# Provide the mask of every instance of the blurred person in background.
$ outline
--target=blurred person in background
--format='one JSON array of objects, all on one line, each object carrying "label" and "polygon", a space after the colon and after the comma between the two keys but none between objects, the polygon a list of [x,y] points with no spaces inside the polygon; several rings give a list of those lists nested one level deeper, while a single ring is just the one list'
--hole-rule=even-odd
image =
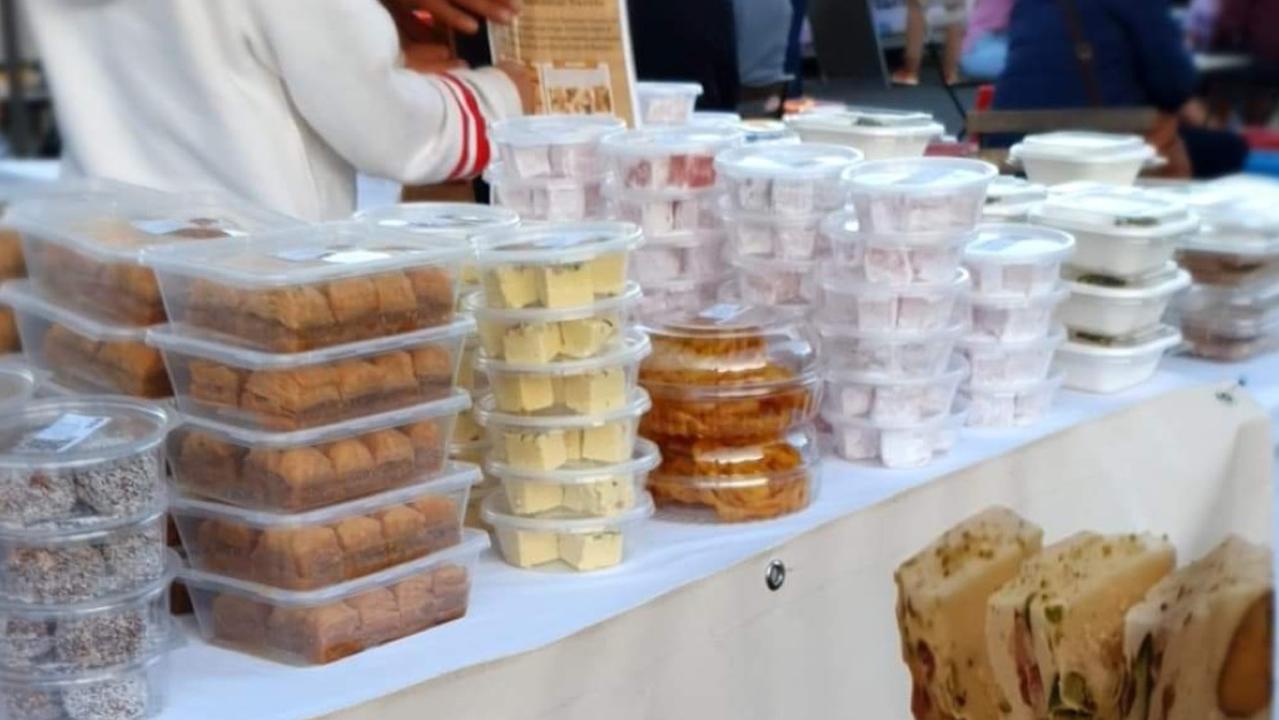
[{"label": "blurred person in background", "polygon": [[1219,5],[1212,45],[1213,50],[1243,52],[1250,57],[1252,64],[1247,73],[1248,92],[1243,105],[1242,118],[1247,125],[1266,125],[1272,121],[1279,98],[1279,0],[1218,0]]},{"label": "blurred person in background", "polygon": [[[103,176],[162,189],[221,189],[271,209],[310,220],[345,217],[355,210],[357,174],[361,172],[406,183],[431,183],[470,177],[482,172],[490,154],[484,123],[520,113],[531,104],[532,82],[517,68],[463,69],[440,47],[410,53],[416,68],[441,71],[428,75],[407,68],[395,21],[378,0],[95,0],[28,0],[25,5],[50,81],[65,147],[63,163],[68,174]],[[503,23],[517,11],[516,0],[390,0],[462,31],[474,31],[479,16]]]},{"label": "blurred person in background", "polygon": [[1008,52],[1008,28],[1015,0],[975,0],[969,11],[967,30],[964,38],[960,66],[965,76],[978,80],[993,81],[1003,72]]},{"label": "blurred person in background", "polygon": [[779,116],[790,77],[786,68],[792,18],[791,0],[733,0],[740,90],[740,108],[744,116]]},{"label": "blurred person in background", "polygon": [[937,6],[941,8],[941,23],[944,29],[944,47],[942,61],[943,78],[946,84],[953,84],[959,80],[959,63],[965,31],[964,20],[966,13],[965,0],[906,0],[906,21],[903,65],[892,74],[892,82],[899,85],[912,86],[918,85],[925,47],[928,41],[928,9]]},{"label": "blurred person in background", "polygon": [[629,0],[628,7],[636,69],[639,79],[657,81],[693,81],[702,84],[703,94],[698,100],[697,109],[704,110],[737,111],[740,91],[733,0]]}]

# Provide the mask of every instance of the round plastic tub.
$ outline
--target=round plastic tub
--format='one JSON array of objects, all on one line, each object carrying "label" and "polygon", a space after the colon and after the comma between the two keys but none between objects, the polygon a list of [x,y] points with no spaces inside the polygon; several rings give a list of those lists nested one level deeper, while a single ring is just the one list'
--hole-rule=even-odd
[{"label": "round plastic tub", "polygon": [[820,305],[817,316],[820,321],[832,326],[844,326],[863,331],[901,331],[914,333],[946,329],[953,323],[958,299],[967,293],[970,286],[968,273],[962,269],[956,271],[948,283],[893,285],[871,283],[854,273],[844,273],[824,269],[819,271]]},{"label": "round plastic tub", "polygon": [[644,191],[634,190],[619,191],[615,185],[610,183],[605,190],[613,214],[620,220],[637,224],[641,227],[647,242],[664,239],[669,236],[689,236],[701,231],[720,229],[722,225],[719,209],[719,201],[723,194],[716,188],[693,190]]},{"label": "round plastic tub", "polygon": [[1143,383],[1152,377],[1165,353],[1179,344],[1182,340],[1181,333],[1172,327],[1160,325],[1141,334],[1112,339],[1102,342],[1098,339],[1074,336],[1057,352],[1056,365],[1065,377],[1065,387],[1095,393],[1116,393]]},{"label": "round plastic tub", "polygon": [[968,377],[968,364],[960,358],[952,358],[946,373],[933,378],[905,379],[888,379],[855,373],[830,372],[825,375],[825,391],[822,415],[829,420],[866,420],[885,425],[914,424],[949,414],[960,383]]},{"label": "round plastic tub", "polygon": [[727,385],[675,385],[642,381],[653,400],[653,410],[642,420],[642,430],[645,436],[667,438],[700,438],[728,441],[774,436],[784,433],[789,429],[812,421],[819,409],[822,387],[820,379],[815,373],[792,378]]},{"label": "round plastic tub", "polygon": [[158,716],[164,708],[170,688],[170,664],[165,654],[161,652],[129,665],[66,677],[34,678],[0,675],[0,719],[13,720],[144,720]]},{"label": "round plastic tub", "polygon": [[844,173],[843,178],[863,232],[875,234],[970,232],[980,220],[987,187],[999,173],[994,166],[981,161],[951,158],[920,158],[909,160],[892,160],[869,162],[851,167]]},{"label": "round plastic tub", "polygon": [[173,641],[170,614],[170,584],[180,562],[175,553],[169,553],[165,570],[161,577],[135,590],[87,602],[48,606],[0,603],[0,675],[22,675],[29,678],[70,679],[82,674],[143,661],[168,649]]},{"label": "round plastic tub", "polygon": [[725,190],[730,210],[788,216],[805,216],[830,212],[842,208],[845,198],[839,180],[844,170],[862,161],[862,154],[850,148],[830,145],[803,144],[799,145],[771,145],[742,147],[721,152],[715,159],[715,168]]},{"label": "round plastic tub", "polygon": [[731,262],[737,271],[737,285],[739,298],[746,304],[762,306],[778,306],[801,310],[812,307],[817,300],[816,275],[817,260],[784,260],[745,255],[733,256]]},{"label": "round plastic tub", "polygon": [[651,352],[650,342],[644,333],[634,330],[626,333],[622,343],[616,350],[589,359],[556,362],[548,364],[532,363],[517,363],[481,358],[478,365],[488,377],[495,408],[500,413],[546,416],[581,415],[592,416],[623,408],[635,392],[640,362]]},{"label": "round plastic tub", "polygon": [[974,292],[979,295],[1028,297],[1052,292],[1059,282],[1062,264],[1074,253],[1075,241],[1071,235],[1048,228],[1013,224],[990,224],[980,226],[974,239],[965,248],[963,261],[973,278]]},{"label": "round plastic tub", "polygon": [[645,318],[659,318],[667,313],[696,311],[713,304],[722,299],[722,289],[729,278],[723,275],[703,280],[682,279],[650,283],[644,285],[644,296],[640,304],[640,315]]},{"label": "round plastic tub", "polygon": [[653,127],[610,135],[602,141],[601,148],[608,161],[615,180],[623,191],[639,190],[709,189],[716,186],[718,180],[713,160],[719,152],[736,146],[742,142],[742,134],[735,129],[716,127]]},{"label": "round plastic tub", "polygon": [[723,277],[728,266],[726,255],[726,237],[722,231],[703,231],[686,235],[665,237],[660,239],[647,238],[645,245],[635,250],[631,263],[632,277],[646,289],[653,283],[661,284],[684,280],[695,281],[705,281]]},{"label": "round plastic tub", "polygon": [[625,328],[630,326],[633,313],[642,296],[638,283],[629,283],[622,294],[574,308],[541,309],[537,308],[517,309],[491,308],[484,305],[483,295],[479,294],[468,297],[463,306],[476,317],[483,354],[490,359],[526,364],[533,363],[547,364],[559,360],[588,359],[613,350],[621,343]]},{"label": "round plastic tub", "polygon": [[187,496],[197,496],[249,509],[271,512],[302,512],[377,494],[418,482],[444,469],[447,448],[457,414],[470,406],[470,396],[459,390],[446,399],[317,428],[287,433],[269,433],[250,430],[191,416],[168,436],[168,456],[175,484]]},{"label": "round plastic tub", "polygon": [[477,417],[486,430],[491,447],[489,459],[518,470],[543,471],[597,467],[624,462],[632,457],[640,418],[651,406],[649,395],[637,388],[623,407],[591,415],[555,416],[528,416],[497,412],[494,399],[490,396],[482,399],[477,409]]},{"label": "round plastic tub", "polygon": [[1017,223],[1024,222],[1033,208],[1048,197],[1047,188],[1012,176],[1001,175],[994,179],[988,188],[983,213],[983,220],[992,223]]},{"label": "round plastic tub", "polygon": [[625,123],[612,115],[543,115],[509,118],[492,124],[489,131],[490,140],[497,146],[503,167],[514,177],[523,179],[552,177],[590,179],[598,177],[604,170],[603,163],[598,157],[598,143],[603,136],[626,129]]},{"label": "round plastic tub", "polygon": [[314,591],[289,591],[190,569],[183,571],[180,578],[190,593],[201,635],[206,641],[299,666],[326,664],[463,617],[467,613],[475,567],[480,555],[490,546],[486,532],[466,530],[460,543],[449,549],[360,578]]},{"label": "round plastic tub", "polygon": [[1049,186],[1075,181],[1089,181],[1120,186],[1132,185],[1143,168],[1156,158],[1156,151],[1139,136],[1075,131],[1062,131],[1028,136],[1010,149],[1010,157],[1021,163],[1030,181]]},{"label": "round plastic tub", "polygon": [[166,501],[163,450],[164,439],[171,426],[171,417],[159,406],[117,397],[81,397],[32,401],[0,418],[0,536],[40,536],[62,532],[83,532],[108,527],[160,510]]},{"label": "round plastic tub", "polygon": [[937,453],[939,445],[945,445],[940,435],[950,429],[950,415],[949,411],[924,421],[892,423],[881,423],[866,419],[850,419],[824,414],[822,418],[832,426],[833,451],[838,456],[848,461],[877,462],[890,470],[921,467],[930,464]]},{"label": "round plastic tub", "polygon": [[1041,381],[1000,389],[969,386],[964,391],[967,398],[969,411],[967,423],[971,427],[1000,428],[1022,427],[1035,424],[1049,411],[1058,391],[1064,382],[1064,376],[1059,372]]},{"label": "round plastic tub", "polygon": [[876,160],[917,157],[923,155],[929,143],[943,134],[944,128],[927,113],[870,108],[850,108],[835,111],[811,112],[786,117],[786,124],[800,136],[805,143],[826,143],[847,146],[861,151],[867,160]]},{"label": "round plastic tub", "polygon": [[605,220],[608,215],[608,206],[604,195],[605,175],[587,179],[565,178],[540,178],[522,179],[509,176],[500,163],[495,163],[486,170],[483,177],[491,186],[493,204],[516,213],[526,222],[584,222]]},{"label": "round plastic tub", "polygon": [[542,472],[512,469],[499,462],[488,463],[487,471],[498,478],[506,498],[506,508],[511,515],[521,517],[554,517],[564,519],[608,517],[628,512],[643,502],[647,475],[662,461],[657,446],[646,440],[638,440],[632,458],[626,462],[601,467],[575,470],[555,470]]},{"label": "round plastic tub", "polygon": [[635,505],[628,510],[608,517],[586,518],[566,518],[550,515],[533,518],[511,514],[505,493],[495,493],[486,500],[482,508],[482,518],[493,528],[500,554],[507,563],[516,567],[546,571],[590,572],[609,569],[621,565],[634,548],[636,529],[654,513],[653,499],[646,493],[641,494]]},{"label": "round plastic tub", "polygon": [[942,454],[950,452],[959,442],[963,429],[967,422],[968,410],[966,401],[960,401],[955,403],[952,411],[944,423],[939,427],[934,439],[934,450],[936,454]]},{"label": "round plastic tub", "polygon": [[675,126],[689,124],[693,116],[697,99],[704,93],[700,82],[676,82],[642,81],[635,84],[635,90],[639,104],[640,124],[648,126]]},{"label": "round plastic tub", "polygon": [[35,374],[30,370],[18,363],[0,365],[0,417],[7,417],[35,397],[38,385]]},{"label": "round plastic tub", "polygon": [[1066,341],[1066,331],[1058,326],[1045,337],[1013,342],[1001,341],[990,337],[968,336],[960,339],[956,350],[968,360],[971,370],[970,382],[972,386],[982,388],[1004,388],[1036,383],[1045,379],[1051,369],[1055,352]]},{"label": "round plastic tub", "polygon": [[1200,283],[1222,286],[1242,286],[1264,279],[1273,279],[1279,276],[1279,210],[1258,198],[1250,198],[1199,210],[1203,223],[1199,233],[1182,239],[1177,254],[1178,262]]},{"label": "round plastic tub", "polygon": [[483,280],[485,305],[490,308],[564,308],[589,306],[598,299],[621,296],[627,289],[627,270],[631,251],[642,243],[640,228],[630,223],[599,222],[538,226],[481,236],[476,239],[477,258]]},{"label": "round plastic tub", "polygon": [[1267,281],[1244,287],[1232,288],[1196,285],[1177,299],[1175,304],[1183,335],[1193,354],[1211,359],[1226,361],[1244,360],[1270,351],[1279,346],[1279,285]]},{"label": "round plastic tub", "polygon": [[820,228],[827,216],[822,214],[782,216],[763,213],[728,210],[725,215],[725,225],[733,253],[737,256],[754,257],[768,259],[809,261],[830,255],[830,248]]},{"label": "round plastic tub", "polygon": [[1052,328],[1058,309],[1069,296],[1069,291],[1061,286],[1046,294],[1031,297],[1011,296],[1000,296],[992,297],[976,295],[970,298],[972,335],[1010,342],[1025,341],[1045,337]]},{"label": "round plastic tub", "polygon": [[957,232],[890,234],[874,234],[861,232],[855,213],[834,213],[822,224],[822,232],[831,244],[837,266],[844,269],[859,268],[869,282],[886,284],[941,283],[949,281],[960,266],[964,248],[975,237],[973,233]]},{"label": "round plastic tub", "polygon": [[314,590],[336,585],[449,548],[460,542],[460,528],[469,488],[481,478],[478,467],[454,464],[436,478],[377,495],[302,513],[279,513],[245,509],[189,498],[176,498],[170,511],[193,569],[289,590]]},{"label": "round plastic tub", "polygon": [[1059,311],[1061,321],[1073,331],[1112,338],[1133,335],[1158,324],[1175,295],[1190,286],[1190,274],[1170,263],[1166,271],[1131,284],[1122,284],[1102,278],[1078,275],[1066,283],[1072,294]]},{"label": "round plastic tub", "polygon": [[944,330],[916,333],[908,333],[897,331],[862,331],[840,326],[833,326],[818,322],[817,327],[821,336],[824,355],[830,371],[863,373],[888,378],[909,378],[934,377],[944,372],[956,342],[965,328],[958,324]]}]

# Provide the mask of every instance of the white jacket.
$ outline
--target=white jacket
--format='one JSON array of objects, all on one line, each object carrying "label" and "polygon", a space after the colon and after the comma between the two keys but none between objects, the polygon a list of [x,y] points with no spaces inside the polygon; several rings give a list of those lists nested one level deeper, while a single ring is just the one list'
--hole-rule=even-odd
[{"label": "white jacket", "polygon": [[521,101],[512,82],[495,68],[428,76],[404,68],[394,23],[376,0],[30,0],[24,5],[51,81],[68,173],[102,176],[167,190],[218,188],[240,195],[271,209],[309,219],[341,218],[354,210],[357,171],[418,185],[472,176],[482,171],[490,156],[484,121],[519,113]]}]

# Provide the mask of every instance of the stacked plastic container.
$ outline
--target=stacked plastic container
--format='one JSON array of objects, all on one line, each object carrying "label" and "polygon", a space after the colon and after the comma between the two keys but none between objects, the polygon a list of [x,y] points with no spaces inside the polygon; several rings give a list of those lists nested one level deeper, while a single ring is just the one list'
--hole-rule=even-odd
[{"label": "stacked plastic container", "polygon": [[1055,359],[1069,388],[1091,392],[1112,393],[1140,384],[1152,376],[1166,352],[1180,344],[1181,336],[1177,329],[1160,321],[1175,295],[1189,285],[1189,277],[1172,261],[1176,246],[1185,237],[1194,233],[1200,223],[1184,204],[1137,189],[1097,185],[1080,185],[1076,190],[1054,194],[1030,215],[1032,222],[1072,234],[1077,245],[1064,270],[1070,297],[1060,313],[1070,335]]},{"label": "stacked plastic container", "polygon": [[1087,181],[1119,186],[1131,186],[1143,169],[1159,162],[1155,149],[1139,136],[1081,131],[1060,131],[1028,136],[1010,149],[1010,160],[1021,164],[1030,181],[1047,186],[1057,186],[1065,183]]},{"label": "stacked plastic container", "polygon": [[689,82],[641,81],[635,86],[639,107],[638,117],[640,126],[679,126],[689,124],[693,118],[697,100],[704,93],[700,83]]},{"label": "stacked plastic container", "polygon": [[968,372],[967,364],[952,352],[966,327],[965,301],[972,281],[960,265],[963,248],[972,239],[995,168],[979,161],[941,158],[868,162],[845,171],[844,179],[855,213],[836,214],[824,226],[835,252],[834,263],[819,275],[820,298],[816,324],[822,338],[826,392],[822,416],[832,429],[835,453],[848,460],[877,462],[889,468],[922,467],[953,444],[956,426],[964,421],[954,399]]},{"label": "stacked plastic container", "polygon": [[725,254],[725,237],[718,204],[720,197],[715,159],[717,154],[740,144],[743,135],[735,129],[718,127],[654,127],[616,134],[604,139],[601,148],[611,172],[608,193],[613,217],[641,226],[646,241],[632,261],[632,275],[644,288],[643,314],[658,313],[671,309],[694,309],[718,300],[721,288],[732,276]]},{"label": "stacked plastic container", "polygon": [[168,438],[168,457],[177,491],[170,508],[190,564],[181,573],[205,639],[259,655],[301,664],[325,663],[460,617],[467,610],[472,566],[489,541],[483,533],[465,534],[460,527],[470,487],[479,479],[479,468],[447,462],[448,445],[457,415],[469,406],[469,396],[456,385],[462,346],[474,327],[472,319],[455,316],[459,277],[470,248],[463,240],[452,244],[375,222],[350,221],[148,250],[142,259],[157,275],[171,323],[150,330],[147,339],[164,353],[182,423]]},{"label": "stacked plastic container", "polygon": [[493,204],[509,208],[526,221],[566,222],[603,219],[608,215],[604,196],[605,168],[599,156],[599,143],[602,138],[625,128],[624,122],[614,117],[601,115],[551,115],[513,118],[495,123],[490,127],[490,138],[499,151],[500,162],[492,163],[483,176],[491,186]]},{"label": "stacked plastic container", "polygon": [[476,315],[481,342],[478,365],[488,378],[489,394],[480,400],[477,415],[491,443],[485,468],[503,487],[483,501],[482,518],[493,528],[502,557],[514,567],[585,572],[617,567],[635,549],[634,528],[653,513],[652,499],[644,489],[645,474],[658,462],[654,447],[636,441],[639,420],[651,403],[636,381],[640,362],[650,351],[648,339],[631,325],[641,291],[626,275],[642,236],[638,227],[627,223],[585,223],[542,226],[494,233],[475,240],[483,290],[467,299],[467,308]]},{"label": "stacked plastic container", "polygon": [[921,112],[859,107],[833,109],[823,108],[787,117],[785,122],[807,143],[821,143],[842,145],[856,149],[869,161],[918,157],[924,154],[929,144],[943,135],[944,129],[931,115]]},{"label": "stacked plastic container", "polygon": [[152,717],[160,712],[167,692],[166,655],[176,640],[169,614],[169,586],[178,561],[165,548],[165,487],[163,445],[171,420],[163,410],[144,402],[120,398],[89,398],[33,401],[0,413],[0,585],[0,717],[88,719]]}]

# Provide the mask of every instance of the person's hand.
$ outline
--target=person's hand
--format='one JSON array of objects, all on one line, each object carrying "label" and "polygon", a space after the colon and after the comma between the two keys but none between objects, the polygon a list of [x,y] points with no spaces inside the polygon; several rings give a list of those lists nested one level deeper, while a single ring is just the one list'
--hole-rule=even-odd
[{"label": "person's hand", "polygon": [[447,45],[428,43],[414,43],[404,46],[405,65],[408,69],[423,73],[439,73],[467,67],[466,63],[453,55],[452,50]]},{"label": "person's hand", "polygon": [[525,115],[536,112],[536,77],[534,71],[520,64],[511,62],[503,62],[498,64],[498,69],[505,73],[515,86],[519,94]]},{"label": "person's hand", "polygon": [[400,0],[415,10],[425,11],[439,23],[462,33],[473,34],[479,30],[479,18],[502,24],[509,24],[520,10],[520,0]]}]

